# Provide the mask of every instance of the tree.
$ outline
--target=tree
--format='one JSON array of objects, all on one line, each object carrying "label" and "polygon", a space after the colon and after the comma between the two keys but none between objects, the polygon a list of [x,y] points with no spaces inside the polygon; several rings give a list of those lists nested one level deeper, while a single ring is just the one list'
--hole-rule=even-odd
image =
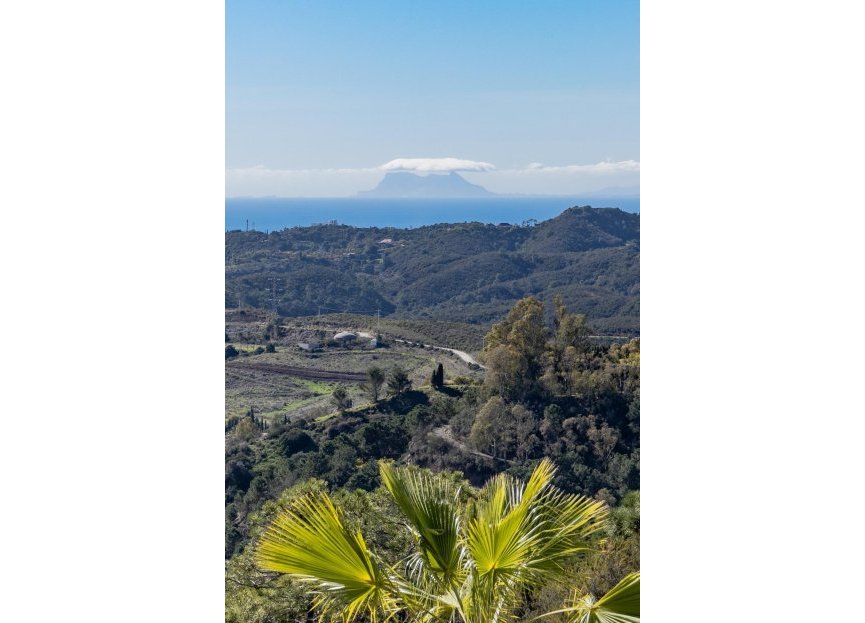
[{"label": "tree", "polygon": [[501,396],[511,396],[517,392],[517,386],[520,376],[520,362],[516,353],[503,344],[494,347],[484,353],[484,359],[487,368],[487,372],[484,381],[486,387]]},{"label": "tree", "polygon": [[496,457],[508,459],[513,458],[524,460],[538,451],[542,446],[536,433],[538,428],[534,414],[520,404],[508,405],[498,396],[493,396],[481,407],[476,416],[470,432],[469,439],[473,446]]},{"label": "tree", "polygon": [[543,371],[544,356],[547,348],[547,329],[544,323],[544,312],[543,303],[534,297],[526,297],[517,302],[509,312],[504,321],[493,326],[485,339],[484,355],[488,370],[486,384],[497,391],[502,395],[515,400],[521,400],[538,390],[540,377]]},{"label": "tree", "polygon": [[562,390],[566,393],[571,393],[573,389],[573,373],[579,370],[589,346],[588,336],[589,330],[585,315],[574,314],[568,312],[560,296],[556,296],[554,300],[554,320],[555,332],[550,347],[550,351],[552,359],[552,367],[548,372],[549,379],[546,384],[548,388],[555,388],[557,393]]},{"label": "tree", "polygon": [[585,315],[569,313],[566,308],[561,297],[558,295],[554,297],[554,313],[555,341],[563,347],[570,346],[574,347],[578,352],[582,352],[586,350],[588,346],[588,341],[589,329]]},{"label": "tree", "polygon": [[412,384],[407,372],[402,368],[398,366],[391,369],[387,382],[389,393],[393,396],[398,396],[411,389]]},{"label": "tree", "polygon": [[[563,582],[562,565],[591,549],[593,535],[604,529],[609,511],[604,504],[585,497],[562,493],[551,485],[555,470],[549,459],[542,459],[525,484],[503,473],[490,480],[472,503],[461,503],[462,492],[452,481],[434,473],[380,463],[381,480],[407,521],[416,547],[405,568],[390,565],[368,546],[361,531],[348,527],[341,512],[324,490],[308,494],[277,515],[260,540],[254,554],[259,568],[284,574],[311,587],[316,595],[314,603],[324,619],[328,617],[351,621],[367,617],[372,622],[386,619],[474,623],[514,621],[529,589],[551,582]],[[574,613],[574,620],[639,622],[639,574],[626,577],[604,597],[578,596],[562,612]]]},{"label": "tree", "polygon": [[500,424],[502,419],[507,419],[507,407],[500,396],[492,396],[476,414],[469,435],[469,440],[474,447],[485,452],[490,452],[493,456],[497,456],[497,450],[501,450],[502,441]]},{"label": "tree", "polygon": [[348,392],[344,386],[340,385],[333,390],[331,397],[332,402],[339,412],[343,412],[352,406],[352,401],[348,394]]},{"label": "tree", "polygon": [[409,441],[409,436],[405,428],[402,418],[392,417],[391,419],[374,421],[360,428],[355,434],[359,448],[365,456],[373,458],[396,458],[404,452]]},{"label": "tree", "polygon": [[443,364],[439,363],[434,370],[431,377],[431,386],[434,388],[439,389],[444,386],[444,373]]},{"label": "tree", "polygon": [[378,402],[381,389],[386,379],[386,374],[382,369],[374,365],[367,370],[367,379],[363,387],[370,396],[374,403]]},{"label": "tree", "polygon": [[285,456],[290,456],[299,452],[312,451],[316,449],[315,442],[306,431],[294,428],[287,431],[281,434],[278,439],[279,446]]},{"label": "tree", "polygon": [[235,357],[239,355],[239,351],[232,345],[230,344],[225,347],[225,358],[227,359]]}]

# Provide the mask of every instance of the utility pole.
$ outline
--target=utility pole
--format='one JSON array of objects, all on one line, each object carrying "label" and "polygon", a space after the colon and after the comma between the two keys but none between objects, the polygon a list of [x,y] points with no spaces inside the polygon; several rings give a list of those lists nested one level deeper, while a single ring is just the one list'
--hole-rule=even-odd
[{"label": "utility pole", "polygon": [[247,233],[249,230],[249,219],[246,219],[246,227],[245,229]]},{"label": "utility pole", "polygon": [[378,335],[380,332],[380,308],[378,308],[376,314],[377,319],[376,326],[376,334]]}]

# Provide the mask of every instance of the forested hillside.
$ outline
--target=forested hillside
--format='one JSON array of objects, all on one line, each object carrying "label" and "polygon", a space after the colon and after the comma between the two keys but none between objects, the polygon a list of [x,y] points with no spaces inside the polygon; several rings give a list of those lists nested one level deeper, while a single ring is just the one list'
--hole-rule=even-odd
[{"label": "forested hillside", "polygon": [[[408,530],[394,488],[384,477],[392,464],[406,483],[424,483],[423,492],[460,491],[458,525],[466,524],[501,483],[527,482],[548,465],[551,496],[598,513],[598,527],[575,552],[565,553],[551,580],[522,585],[512,594],[511,620],[528,622],[567,603],[575,593],[603,596],[639,570],[640,351],[639,344],[639,216],[616,210],[577,207],[543,223],[489,225],[478,223],[441,224],[412,230],[324,225],[267,232],[226,233],[226,352],[225,493],[226,621],[237,623],[306,620],[323,605],[296,579],[270,572],[287,570],[278,559],[285,546],[317,565],[320,542],[288,543],[268,525],[328,512],[329,499],[341,509],[330,525],[344,524],[344,534],[362,532],[377,561],[401,570],[420,540]],[[278,555],[269,567],[259,553],[268,533]],[[469,586],[474,562],[455,572]],[[466,355],[433,346],[469,350],[479,361]],[[325,576],[339,566],[335,560],[322,567]],[[364,339],[340,341],[347,331]],[[469,543],[476,535],[465,533],[459,543]]]},{"label": "forested hillside", "polygon": [[[293,579],[263,572],[254,559],[253,547],[274,517],[313,493],[320,498],[327,491],[344,511],[347,525],[363,531],[371,546],[391,565],[403,560],[412,546],[381,478],[381,460],[433,472],[461,487],[465,501],[482,498],[479,488],[501,472],[525,481],[546,456],[557,468],[552,483],[563,492],[590,496],[612,506],[611,519],[591,543],[591,553],[570,559],[560,572],[564,587],[544,586],[533,589],[518,612],[521,621],[558,607],[576,589],[598,595],[610,590],[624,575],[639,570],[639,388],[640,354],[638,338],[609,346],[592,340],[587,319],[571,310],[558,298],[548,308],[537,298],[527,297],[515,303],[486,334],[481,358],[486,368],[472,376],[444,376],[432,357],[422,380],[412,379],[398,363],[409,357],[385,348],[371,351],[343,350],[345,361],[371,360],[352,394],[342,385],[332,389],[330,414],[304,416],[256,414],[255,410],[226,419],[225,492],[226,514],[226,620],[231,621],[273,621],[302,619],[312,606],[312,595]],[[326,351],[308,365],[320,366]],[[248,354],[247,361],[268,354]]]},{"label": "forested hillside", "polygon": [[292,228],[271,232],[226,232],[226,308],[276,308],[280,315],[290,317],[332,312],[390,315],[399,318],[426,318],[488,325],[502,317],[517,300],[532,295],[549,305],[556,294],[575,312],[590,316],[595,331],[637,336],[639,332],[639,215],[608,208],[572,207],[553,219],[539,223],[507,224],[458,223],[434,225],[415,229],[361,228],[333,224]]}]

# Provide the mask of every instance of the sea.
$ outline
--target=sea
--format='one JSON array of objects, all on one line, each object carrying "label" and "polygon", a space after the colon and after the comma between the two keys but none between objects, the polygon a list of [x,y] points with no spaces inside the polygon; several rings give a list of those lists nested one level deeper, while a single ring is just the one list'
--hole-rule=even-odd
[{"label": "sea", "polygon": [[464,199],[383,199],[361,198],[227,198],[225,206],[225,226],[227,231],[244,230],[271,231],[294,227],[333,222],[360,227],[384,227],[411,228],[440,223],[469,222],[521,224],[532,219],[540,222],[554,217],[572,206],[615,207],[627,212],[639,213],[639,198],[521,197],[493,197]]}]

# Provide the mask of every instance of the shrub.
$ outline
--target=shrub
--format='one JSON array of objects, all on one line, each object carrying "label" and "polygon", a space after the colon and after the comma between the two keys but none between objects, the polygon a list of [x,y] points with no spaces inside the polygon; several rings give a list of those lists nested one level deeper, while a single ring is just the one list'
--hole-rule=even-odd
[{"label": "shrub", "polygon": [[289,456],[299,452],[312,451],[318,448],[307,432],[295,428],[287,431],[280,436],[278,441],[284,455]]},{"label": "shrub", "polygon": [[340,385],[334,389],[331,398],[332,402],[338,411],[343,412],[352,406],[352,401],[348,394],[348,392],[344,386]]},{"label": "shrub", "polygon": [[393,396],[397,396],[411,389],[412,384],[407,372],[399,366],[392,368],[387,381],[388,391]]}]

